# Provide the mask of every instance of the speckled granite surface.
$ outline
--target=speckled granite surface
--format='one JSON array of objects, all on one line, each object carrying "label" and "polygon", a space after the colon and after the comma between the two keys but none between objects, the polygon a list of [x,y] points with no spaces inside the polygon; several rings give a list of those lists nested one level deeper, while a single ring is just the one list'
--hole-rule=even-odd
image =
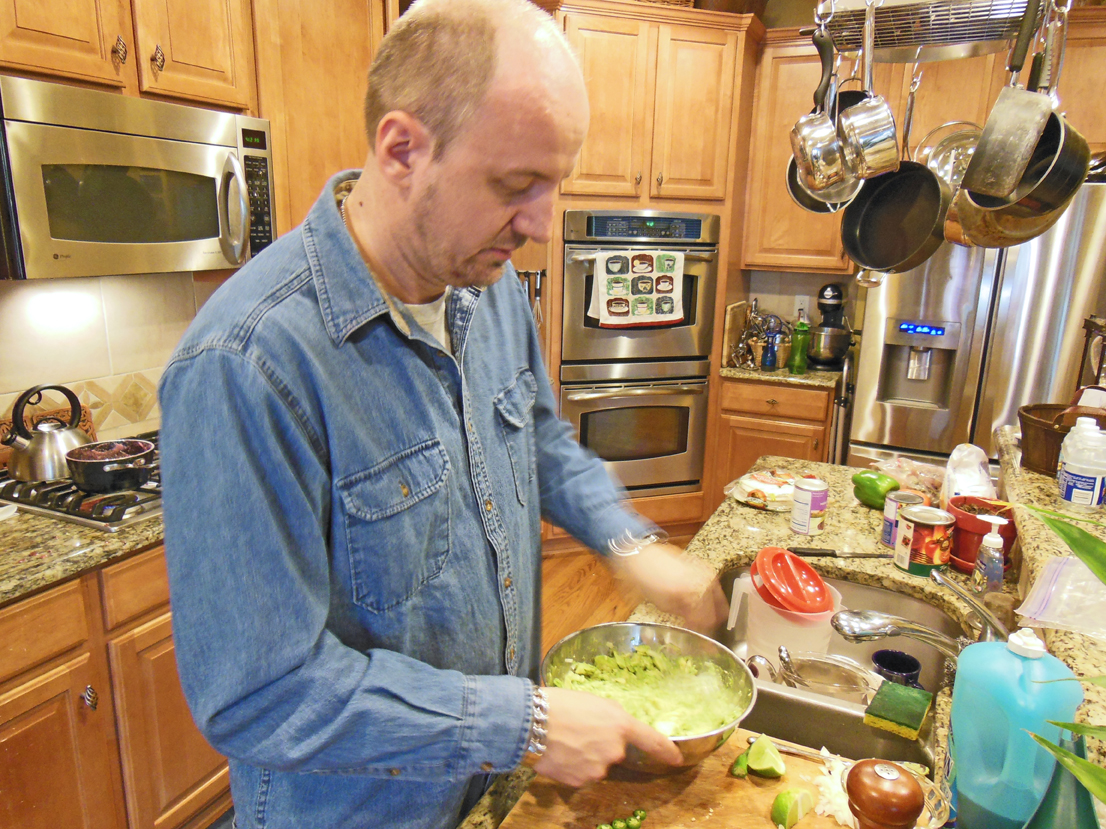
[{"label": "speckled granite surface", "polygon": [[725,379],[748,380],[832,389],[836,386],[841,376],[841,371],[815,371],[809,370],[803,375],[791,375],[785,368],[772,372],[755,371],[750,369],[730,367],[722,367],[720,371],[720,376]]},{"label": "speckled granite surface", "polygon": [[[789,546],[801,538],[790,532],[787,513],[760,512],[727,498],[689,544],[686,551],[706,561],[719,573],[750,564],[758,549],[768,545]],[[853,468],[764,456],[756,466],[760,469],[776,467],[795,472],[811,472],[830,484],[830,499],[826,532],[810,540],[810,545],[847,551],[869,551],[881,549],[878,539],[882,520],[881,513],[862,506],[851,496]],[[889,589],[920,598],[964,623],[970,608],[960,599],[932,581],[901,572],[889,559],[850,559],[818,557],[806,560],[825,576]],[[1049,507],[1058,506],[1054,480],[1019,468],[1014,429],[997,432],[1007,499]],[[500,780],[461,825],[462,829],[495,829],[533,778],[531,770],[520,769]],[[1086,637],[1050,630],[1045,637],[1051,651],[1082,675],[1106,675],[1106,649]],[[1033,578],[1049,557],[1064,553],[1062,543],[1023,506],[1015,509],[1025,566]],[[947,689],[938,695],[935,703],[936,765],[940,770],[946,750],[952,696]],[[1106,723],[1106,692],[1094,687],[1086,690],[1087,700],[1076,717],[1100,724]],[[629,617],[634,621],[679,622],[644,603]],[[1090,747],[1092,760],[1106,766],[1106,750],[1096,741]],[[1014,599],[1019,586],[1008,581],[1003,591]],[[963,583],[965,578],[950,570],[949,575]],[[737,370],[723,368],[723,377]],[[755,371],[743,373],[757,380]]]},{"label": "speckled granite surface", "polygon": [[0,607],[28,595],[153,546],[163,539],[163,525],[160,517],[153,517],[112,534],[50,518],[41,517],[18,511],[15,516],[0,522]]}]

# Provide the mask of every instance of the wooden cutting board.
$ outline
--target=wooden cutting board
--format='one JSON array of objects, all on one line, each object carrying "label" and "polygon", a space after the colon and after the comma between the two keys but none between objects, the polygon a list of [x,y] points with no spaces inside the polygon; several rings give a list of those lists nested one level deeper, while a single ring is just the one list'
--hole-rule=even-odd
[{"label": "wooden cutting board", "polygon": [[[822,774],[824,765],[816,761],[784,754],[787,771],[782,778],[769,780],[750,775],[744,779],[736,779],[728,772],[737,755],[747,747],[748,732],[739,729],[725,744],[697,766],[676,775],[633,779],[619,775],[617,768],[611,778],[579,789],[556,784],[542,777],[536,778],[501,824],[501,829],[594,829],[599,824],[627,817],[637,808],[648,812],[642,829],[776,829],[770,820],[771,804],[778,793],[789,788],[806,788],[817,804],[818,794],[814,781]],[[834,829],[840,826],[831,816],[820,816],[811,811],[795,829]]]}]

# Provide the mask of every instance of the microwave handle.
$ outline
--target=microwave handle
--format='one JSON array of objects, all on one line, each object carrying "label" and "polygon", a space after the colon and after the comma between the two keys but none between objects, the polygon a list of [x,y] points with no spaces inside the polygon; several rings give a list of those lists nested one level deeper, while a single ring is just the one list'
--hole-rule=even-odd
[{"label": "microwave handle", "polygon": [[[247,186],[242,166],[235,153],[229,152],[226,157],[221,176],[221,191],[218,204],[220,231],[219,242],[224,255],[231,264],[237,265],[242,263],[245,258],[247,240],[249,236],[250,218]],[[232,178],[238,185],[239,214],[242,218],[237,228],[230,228],[230,184]]]},{"label": "microwave handle", "polygon": [[704,388],[700,386],[667,386],[661,387],[627,389],[599,392],[582,392],[570,393],[566,399],[571,402],[579,402],[593,400],[638,396],[684,395],[688,394],[699,395],[704,394]]}]

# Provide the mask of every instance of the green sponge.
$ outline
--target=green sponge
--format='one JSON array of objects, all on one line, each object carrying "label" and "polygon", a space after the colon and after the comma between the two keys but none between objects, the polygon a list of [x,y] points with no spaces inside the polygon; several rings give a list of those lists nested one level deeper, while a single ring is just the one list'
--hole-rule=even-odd
[{"label": "green sponge", "polygon": [[884,681],[881,685],[865,712],[864,722],[869,725],[886,730],[912,740],[918,739],[919,731],[932,703],[933,695],[925,690]]}]

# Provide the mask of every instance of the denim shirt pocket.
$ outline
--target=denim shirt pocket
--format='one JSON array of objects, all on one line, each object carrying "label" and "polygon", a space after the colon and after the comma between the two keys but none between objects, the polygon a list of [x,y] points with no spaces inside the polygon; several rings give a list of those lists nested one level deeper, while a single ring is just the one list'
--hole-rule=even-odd
[{"label": "denim shirt pocket", "polygon": [[449,497],[444,485],[449,473],[448,455],[438,439],[431,439],[400,452],[363,471],[339,480],[337,484],[345,511],[345,527],[354,602],[367,610],[376,613],[384,612],[409,600],[428,582],[441,573],[449,553]]},{"label": "denim shirt pocket", "polygon": [[511,462],[515,483],[517,497],[521,505],[526,505],[528,491],[533,480],[534,461],[533,434],[530,424],[530,415],[536,399],[537,383],[531,371],[525,367],[518,372],[510,385],[494,398],[494,402]]}]

